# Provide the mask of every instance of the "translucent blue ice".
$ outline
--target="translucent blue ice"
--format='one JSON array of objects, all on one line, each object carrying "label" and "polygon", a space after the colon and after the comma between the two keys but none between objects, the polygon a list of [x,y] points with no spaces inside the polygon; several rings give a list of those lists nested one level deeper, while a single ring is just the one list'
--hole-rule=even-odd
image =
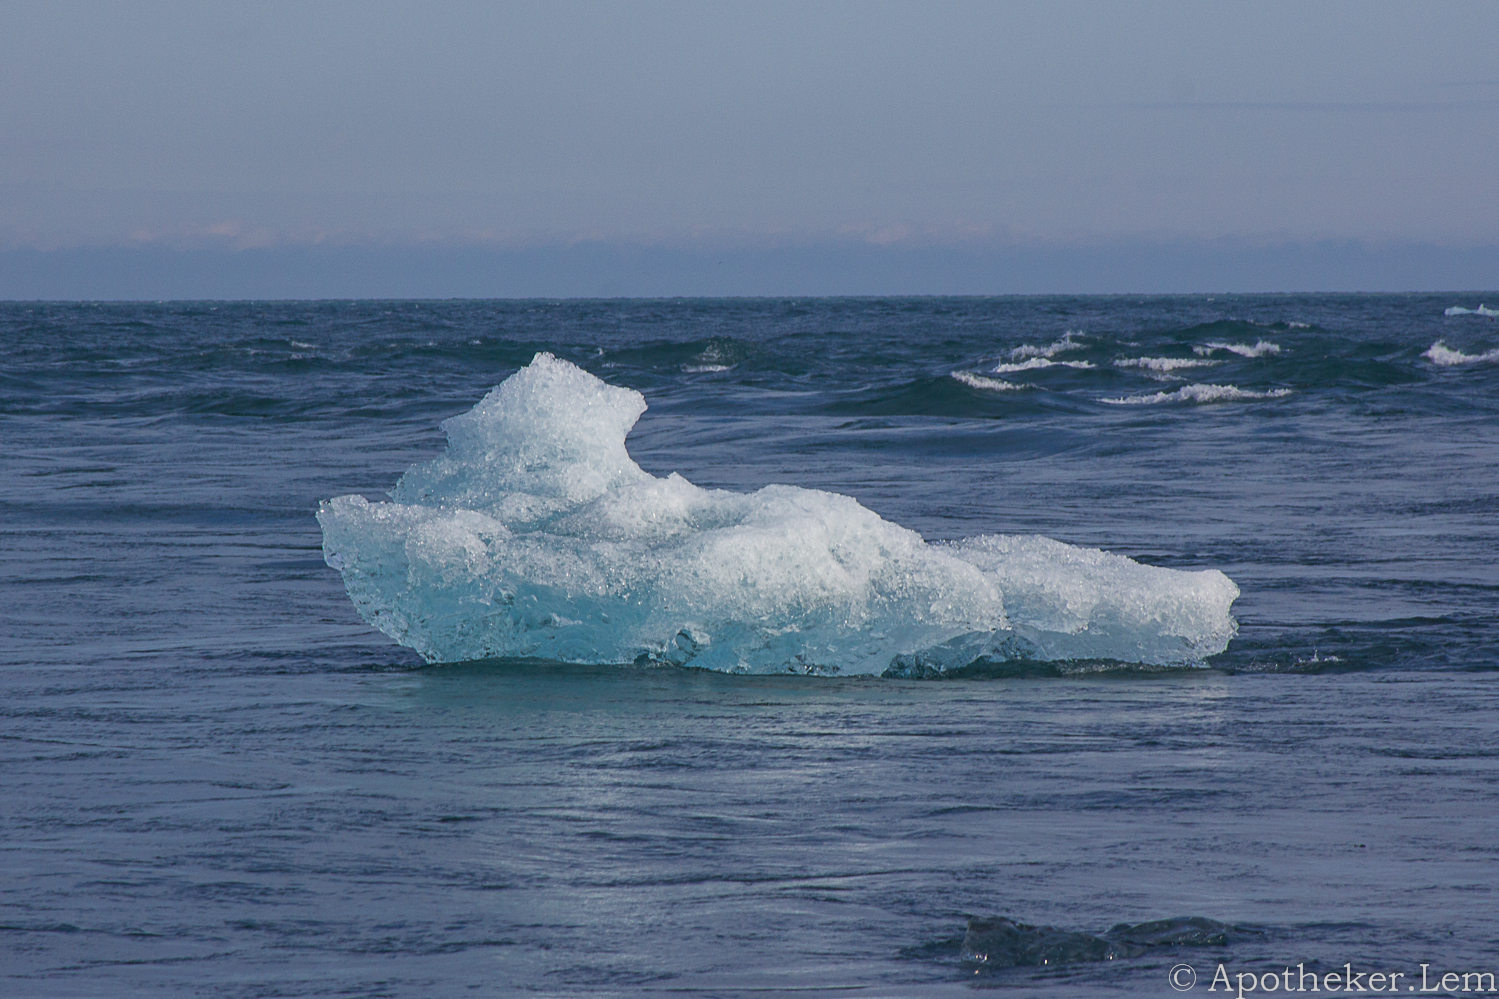
[{"label": "translucent blue ice", "polygon": [[639,468],[626,451],[625,436],[647,407],[640,393],[608,384],[544,352],[486,396],[473,410],[443,423],[450,444],[442,456],[409,469],[384,503],[346,495],[321,504],[326,562],[339,570],[363,619],[432,663],[523,655],[581,663],[669,662],[734,672],[882,673],[896,661],[939,672],[983,659],[1101,659],[1150,664],[1192,663],[1223,650],[1237,629],[1229,610],[1240,591],[1221,571],[1173,571],[1039,537],[987,536],[934,545],[839,494],[772,484],[750,494],[699,488],[676,474],[659,479]]}]

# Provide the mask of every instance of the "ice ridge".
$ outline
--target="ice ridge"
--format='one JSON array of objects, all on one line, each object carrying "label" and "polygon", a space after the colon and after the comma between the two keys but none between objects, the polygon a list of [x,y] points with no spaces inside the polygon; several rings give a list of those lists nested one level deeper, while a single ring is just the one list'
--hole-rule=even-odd
[{"label": "ice ridge", "polygon": [[776,484],[748,494],[700,488],[675,474],[659,479],[641,469],[626,452],[625,437],[647,406],[640,393],[608,384],[567,362],[542,352],[467,413],[444,422],[449,447],[441,457],[409,468],[384,503],[343,495],[320,504],[325,560],[340,572],[357,611],[372,625],[432,663],[523,655],[581,663],[671,662],[734,672],[883,673],[898,659],[938,673],[985,659],[1100,659],[1149,664],[1194,663],[1223,650],[1237,629],[1229,610],[1239,589],[1218,570],[1178,571],[1141,565],[1124,557],[1035,537],[990,536],[934,545],[842,495]]}]

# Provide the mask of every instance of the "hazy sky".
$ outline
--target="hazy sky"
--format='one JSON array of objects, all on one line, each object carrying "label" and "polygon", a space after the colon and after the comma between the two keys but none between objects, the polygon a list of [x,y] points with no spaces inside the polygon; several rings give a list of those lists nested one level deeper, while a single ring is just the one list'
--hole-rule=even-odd
[{"label": "hazy sky", "polygon": [[1499,2],[1464,3],[734,3],[84,3],[4,1],[0,19],[0,249],[118,246],[245,247],[308,243],[524,247],[592,240],[669,246],[754,247],[847,241],[909,246],[1083,244],[1112,240],[1397,241],[1466,246],[1499,244]]}]

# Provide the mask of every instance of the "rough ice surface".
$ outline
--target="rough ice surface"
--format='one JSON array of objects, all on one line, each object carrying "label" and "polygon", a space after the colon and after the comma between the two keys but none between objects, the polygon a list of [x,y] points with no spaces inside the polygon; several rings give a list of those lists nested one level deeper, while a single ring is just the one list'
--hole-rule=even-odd
[{"label": "rough ice surface", "polygon": [[1219,571],[1172,571],[1038,537],[991,536],[934,545],[842,495],[776,484],[749,494],[699,488],[675,474],[659,479],[641,469],[626,452],[625,437],[646,407],[640,393],[610,385],[544,352],[485,397],[472,411],[443,423],[450,444],[442,456],[409,469],[383,503],[345,495],[321,504],[325,560],[339,571],[363,619],[432,663],[520,655],[583,663],[671,662],[734,672],[883,673],[899,662],[939,673],[985,659],[1101,659],[1160,665],[1197,662],[1224,649],[1237,628],[1229,612],[1239,589]]}]

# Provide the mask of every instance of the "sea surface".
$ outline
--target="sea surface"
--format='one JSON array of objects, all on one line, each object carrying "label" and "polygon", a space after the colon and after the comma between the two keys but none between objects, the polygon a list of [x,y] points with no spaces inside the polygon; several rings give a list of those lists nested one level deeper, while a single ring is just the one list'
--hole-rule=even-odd
[{"label": "sea surface", "polygon": [[[1203,993],[1216,973],[1385,972],[1442,993],[1442,973],[1499,972],[1499,333],[1494,294],[616,301],[0,304],[0,995],[21,997],[316,996],[1174,996],[1169,969],[1189,964]],[[442,452],[441,420],[466,410],[541,350],[644,394],[650,406],[627,442],[644,469],[734,491],[779,482],[842,493],[930,540],[1033,533],[1171,568],[1219,568],[1239,585],[1238,634],[1223,654],[1186,668],[1051,668],[938,680],[734,675],[662,666],[586,666],[519,660],[429,666],[362,622],[320,547],[318,501],[353,492],[379,500],[408,466]],[[959,957],[968,918],[995,916],[1092,934],[1121,923],[1191,915],[1231,924],[1228,942],[1102,962],[990,969]]]}]

